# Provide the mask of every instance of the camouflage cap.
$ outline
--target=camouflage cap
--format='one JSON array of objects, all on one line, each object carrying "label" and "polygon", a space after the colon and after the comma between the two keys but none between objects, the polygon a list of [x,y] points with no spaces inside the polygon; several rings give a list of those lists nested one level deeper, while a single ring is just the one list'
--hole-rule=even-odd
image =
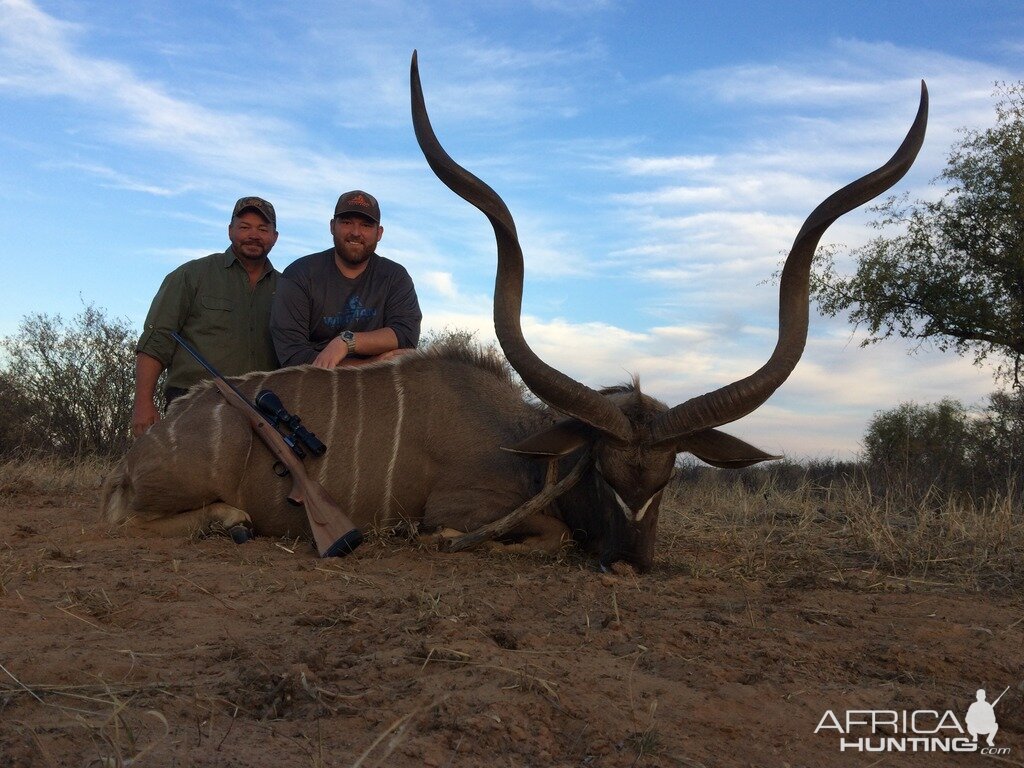
[{"label": "camouflage cap", "polygon": [[272,204],[261,198],[253,196],[239,198],[235,205],[232,214],[232,220],[246,210],[254,210],[262,216],[276,229],[276,213]]},{"label": "camouflage cap", "polygon": [[380,209],[377,201],[371,194],[358,190],[343,193],[339,198],[335,210],[335,217],[349,213],[357,213],[367,217],[379,224],[380,220]]}]

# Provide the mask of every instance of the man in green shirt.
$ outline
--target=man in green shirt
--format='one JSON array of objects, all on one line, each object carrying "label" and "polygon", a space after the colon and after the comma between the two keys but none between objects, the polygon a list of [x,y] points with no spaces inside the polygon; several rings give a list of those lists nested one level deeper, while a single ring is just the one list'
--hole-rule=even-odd
[{"label": "man in green shirt", "polygon": [[154,399],[157,381],[162,371],[168,369],[165,394],[168,403],[209,374],[169,336],[170,331],[177,331],[225,376],[235,376],[258,370],[274,370],[278,365],[269,329],[270,307],[279,274],[270,263],[268,255],[277,240],[276,214],[271,203],[257,197],[243,197],[235,205],[227,232],[231,245],[225,252],[187,262],[170,273],[164,280],[151,306],[136,351],[136,378],[132,429],[136,437],[142,434],[160,418]]}]

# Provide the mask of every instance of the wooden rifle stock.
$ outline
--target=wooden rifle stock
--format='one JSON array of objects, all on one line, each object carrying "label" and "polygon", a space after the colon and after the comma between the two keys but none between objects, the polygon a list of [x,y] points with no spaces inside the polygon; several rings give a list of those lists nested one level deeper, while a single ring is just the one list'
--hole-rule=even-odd
[{"label": "wooden rifle stock", "polygon": [[228,403],[243,413],[253,430],[279,462],[286,468],[292,479],[292,487],[286,498],[289,503],[305,508],[317,550],[321,557],[344,556],[353,551],[363,540],[362,533],[345,514],[320,483],[308,477],[301,461],[292,451],[276,428],[265,418],[261,411],[224,378],[193,348],[176,332],[171,331],[171,336],[211,374],[215,385]]}]

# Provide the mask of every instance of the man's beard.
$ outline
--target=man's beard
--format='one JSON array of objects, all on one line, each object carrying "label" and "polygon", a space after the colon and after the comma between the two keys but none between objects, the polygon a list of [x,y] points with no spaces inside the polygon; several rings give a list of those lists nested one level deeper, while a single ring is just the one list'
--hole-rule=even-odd
[{"label": "man's beard", "polygon": [[345,241],[340,244],[336,244],[336,253],[343,262],[351,266],[357,266],[367,261],[369,257],[373,252],[373,246],[365,242],[351,241]]},{"label": "man's beard", "polygon": [[248,259],[258,260],[266,257],[269,251],[262,242],[252,242],[250,243],[241,243],[236,249],[238,255]]}]

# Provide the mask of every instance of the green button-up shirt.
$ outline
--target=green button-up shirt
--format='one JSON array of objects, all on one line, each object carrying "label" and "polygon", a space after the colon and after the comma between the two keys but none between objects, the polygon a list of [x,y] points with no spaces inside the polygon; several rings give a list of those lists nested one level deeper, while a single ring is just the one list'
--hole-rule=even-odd
[{"label": "green button-up shirt", "polygon": [[236,376],[253,371],[277,369],[278,364],[269,330],[270,309],[279,274],[267,261],[267,270],[254,286],[250,286],[247,271],[230,248],[226,252],[212,255],[185,263],[170,273],[164,280],[150,308],[136,350],[159,360],[168,370],[167,386],[185,389],[210,375],[170,337],[169,332],[175,329],[188,341],[224,376]]}]

